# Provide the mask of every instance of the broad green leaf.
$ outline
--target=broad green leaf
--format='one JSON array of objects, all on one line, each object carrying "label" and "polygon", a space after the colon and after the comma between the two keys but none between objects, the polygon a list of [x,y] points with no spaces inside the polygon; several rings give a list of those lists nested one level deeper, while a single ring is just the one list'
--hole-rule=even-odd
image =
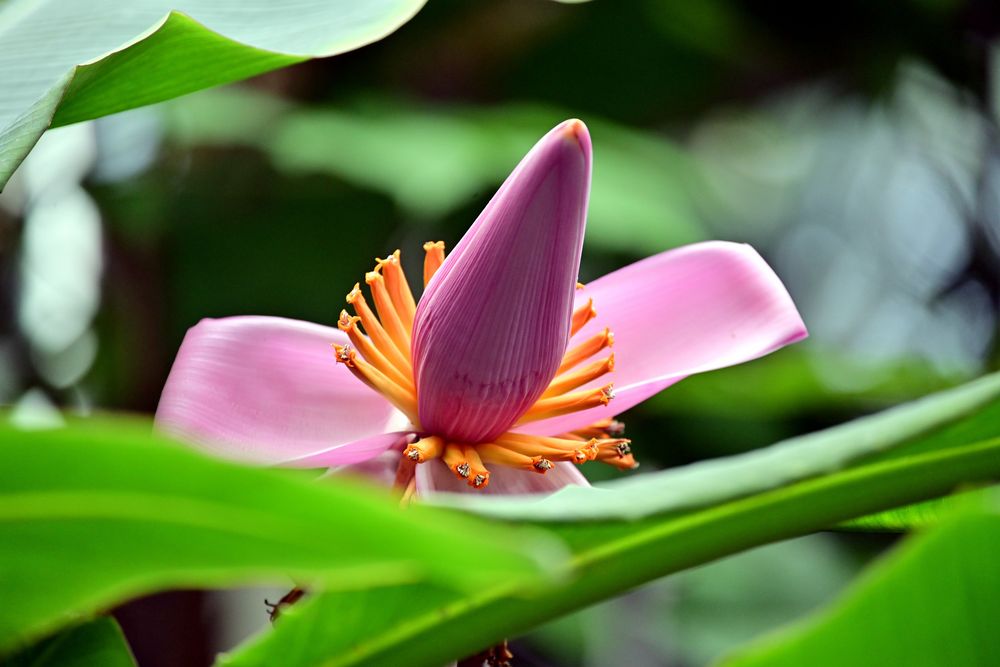
[{"label": "broad green leaf", "polygon": [[[529,535],[516,536],[469,517],[420,506],[404,511],[383,491],[338,478],[319,480],[307,473],[247,467],[206,457],[192,449],[152,437],[148,423],[103,418],[59,429],[28,432],[0,425],[0,598],[0,652],[12,649],[85,615],[136,595],[168,587],[194,586],[215,587],[250,581],[287,582],[286,575],[305,585],[328,588],[351,588],[433,580],[445,586],[484,586],[492,582],[522,580],[537,575],[539,560],[531,551],[540,544]],[[455,562],[462,563],[462,582],[454,579]]]},{"label": "broad green leaf", "polygon": [[426,0],[300,0],[294,4],[257,0],[93,0],[78,2],[61,0],[12,0],[0,6],[0,154],[0,189],[46,129],[157,102],[215,85],[238,80],[314,57],[335,55],[378,40],[402,25],[419,10]]},{"label": "broad green leaf", "polygon": [[997,619],[1000,615],[1000,568],[996,567],[1000,544],[1000,514],[992,513],[964,515],[912,540],[867,571],[838,602],[811,619],[754,643],[721,663],[727,667],[780,667],[784,666],[839,667],[846,665],[905,665],[909,667],[976,667],[1000,664],[1000,634],[997,630]]},{"label": "broad green leaf", "polygon": [[120,628],[112,617],[100,617],[93,620],[64,630],[12,656],[3,663],[6,667],[135,667],[135,661]]},{"label": "broad green leaf", "polygon": [[[411,215],[428,222],[443,216],[474,199],[493,191],[529,149],[551,127],[572,114],[563,110],[525,106],[508,106],[497,109],[455,108],[428,108],[392,100],[370,100],[342,109],[301,110],[281,103],[266,95],[235,89],[208,92],[168,106],[169,131],[182,143],[217,143],[249,145],[268,153],[278,167],[289,171],[329,173],[353,183],[388,194]],[[665,139],[596,118],[586,117],[595,143],[594,177],[588,213],[588,240],[611,248],[648,254],[649,248],[666,248],[706,238],[685,184],[696,172],[686,154]]]},{"label": "broad green leaf", "polygon": [[[278,655],[287,667],[405,664],[431,666],[472,653],[505,637],[517,636],[536,625],[674,572],[755,546],[819,530],[847,519],[946,494],[958,485],[1000,478],[1000,403],[996,375],[863,421],[827,430],[797,443],[779,445],[744,467],[731,462],[705,476],[696,465],[689,473],[705,484],[725,484],[722,491],[705,490],[684,480],[683,471],[659,478],[662,484],[680,484],[697,498],[692,502],[662,494],[655,503],[663,510],[649,515],[653,508],[640,494],[666,492],[641,483],[631,499],[643,509],[625,521],[614,491],[597,489],[576,499],[587,507],[582,513],[561,507],[572,516],[601,516],[602,520],[557,522],[539,501],[537,525],[568,542],[573,553],[573,578],[525,587],[516,583],[470,588],[460,595],[441,586],[413,585],[374,591],[322,594],[305,601],[271,631],[221,662],[230,667],[246,667],[272,664]],[[591,508],[605,497],[615,503],[615,511],[602,514]],[[512,503],[523,523],[530,514],[530,507]],[[726,480],[719,470],[731,475],[756,477],[752,482]]]},{"label": "broad green leaf", "polygon": [[[489,498],[473,495],[444,496],[440,502],[470,509],[483,514],[509,519],[550,520],[637,518],[649,515],[702,507],[840,470],[861,459],[891,452],[936,429],[980,411],[981,415],[975,420],[976,437],[1000,436],[1000,377],[999,373],[832,428],[787,440],[765,448],[734,456],[706,461],[666,471],[633,476],[592,488],[571,486],[538,501],[527,497]],[[634,443],[634,450],[641,456],[642,443]]]},{"label": "broad green leaf", "polygon": [[876,532],[901,532],[936,526],[955,514],[968,512],[990,506],[1000,491],[1000,487],[993,486],[974,490],[963,490],[954,494],[884,511],[850,520],[840,524],[836,527],[841,530]]}]

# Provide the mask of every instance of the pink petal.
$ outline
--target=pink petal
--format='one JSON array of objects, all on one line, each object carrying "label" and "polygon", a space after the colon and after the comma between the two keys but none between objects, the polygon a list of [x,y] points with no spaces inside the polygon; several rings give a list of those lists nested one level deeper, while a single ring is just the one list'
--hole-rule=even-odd
[{"label": "pink petal", "polygon": [[[309,454],[280,461],[280,465],[288,467],[318,468],[323,467],[348,466],[368,461],[373,458],[386,453],[395,457],[397,464],[402,449],[411,439],[413,431],[395,431],[375,435],[347,443],[337,445]],[[391,449],[399,451],[387,452]]]},{"label": "pink petal", "polygon": [[591,486],[574,464],[563,462],[557,463],[554,468],[545,474],[521,470],[501,465],[490,466],[490,483],[485,489],[472,489],[465,481],[460,479],[438,459],[416,466],[416,489],[418,498],[440,493],[470,493],[495,495],[548,494],[568,485]]},{"label": "pink petal", "polygon": [[164,388],[156,416],[158,427],[219,455],[264,463],[274,463],[323,452],[323,466],[360,460],[361,456],[375,455],[393,443],[382,434],[402,428],[407,421],[390,404],[335,362],[331,344],[348,342],[340,330],[300,321],[280,318],[251,316],[204,320],[187,332]]},{"label": "pink petal", "polygon": [[582,122],[573,120],[562,123],[543,137],[515,169],[431,281],[416,311],[412,354],[418,393],[420,422],[425,429],[457,442],[487,442],[509,428],[541,395],[557,369],[567,341],[582,246],[591,168],[591,147],[588,133]]},{"label": "pink petal", "polygon": [[376,456],[357,463],[343,465],[329,470],[324,477],[331,476],[347,475],[366,479],[370,482],[382,486],[389,487],[394,484],[401,457],[401,452],[394,449],[389,449]]},{"label": "pink petal", "polygon": [[543,434],[561,433],[618,414],[687,376],[748,361],[805,338],[808,334],[794,303],[778,277],[755,250],[748,245],[714,241],[685,246],[650,257],[595,280],[577,294],[579,302],[593,296],[597,317],[574,338],[574,342],[610,326],[614,334],[615,369],[611,375],[592,384],[596,387],[609,380],[614,382],[616,398],[607,406],[528,425],[522,430]]}]

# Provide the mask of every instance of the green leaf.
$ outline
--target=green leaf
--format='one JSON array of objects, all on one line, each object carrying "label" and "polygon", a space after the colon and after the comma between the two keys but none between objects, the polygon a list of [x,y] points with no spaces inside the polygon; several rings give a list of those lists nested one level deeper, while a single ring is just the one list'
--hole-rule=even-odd
[{"label": "green leaf", "polygon": [[1000,664],[1000,634],[997,630],[997,619],[1000,615],[1000,570],[997,566],[997,555],[1000,548],[1000,513],[964,515],[912,540],[867,571],[840,600],[814,618],[754,643],[721,663],[727,667],[749,667],[875,665],[974,667]]},{"label": "green leaf", "polygon": [[[340,478],[319,480],[307,473],[247,467],[209,458],[193,450],[153,437],[148,422],[119,421],[103,418],[55,430],[26,432],[0,425],[0,613],[0,652],[12,649],[85,615],[133,596],[168,587],[215,587],[250,581],[287,582],[286,575],[309,587],[354,588],[430,580],[445,586],[483,586],[500,581],[524,580],[538,574],[537,539],[526,534],[515,537],[477,519],[427,507],[414,507],[402,512],[385,491]],[[462,562],[463,581],[454,580],[454,561]]]},{"label": "green leaf", "polygon": [[67,2],[63,0],[11,0],[0,7],[0,190],[46,128],[76,122],[176,97],[200,89],[245,78],[314,57],[335,55],[377,41],[403,24],[419,10],[426,0],[301,0],[292,7],[266,0],[151,0]]},{"label": "green leaf", "polygon": [[[770,448],[759,457],[719,463],[706,474],[702,463],[689,472],[703,484],[723,484],[721,491],[705,490],[686,480],[682,471],[656,478],[663,484],[677,483],[697,497],[691,503],[645,483],[628,487],[632,501],[642,506],[637,519],[621,520],[620,492],[597,489],[576,498],[588,508],[579,514],[561,506],[573,516],[602,516],[601,520],[557,522],[554,513],[541,511],[548,501],[537,502],[539,525],[570,544],[574,578],[528,586],[510,583],[456,593],[441,586],[411,585],[382,590],[321,594],[303,602],[270,632],[221,661],[229,667],[271,665],[278,656],[289,667],[323,664],[327,667],[394,664],[433,665],[472,653],[499,640],[654,579],[752,547],[815,531],[851,518],[945,494],[961,484],[1000,478],[1000,376],[990,376],[969,385],[863,420]],[[531,516],[529,506],[514,502],[504,511],[511,516]],[[614,511],[601,513],[594,509],[603,497],[614,503]],[[655,504],[643,500],[643,493],[658,494]],[[648,515],[654,504],[662,511]]]},{"label": "green leaf", "polygon": [[7,667],[135,667],[136,664],[121,629],[112,617],[100,617],[93,620],[67,629],[32,646],[12,656],[3,663]]},{"label": "green leaf", "polygon": [[[570,486],[539,501],[528,497],[488,498],[472,494],[445,496],[439,502],[506,519],[551,520],[638,518],[648,515],[703,507],[840,470],[859,460],[892,452],[945,425],[981,411],[981,415],[972,421],[975,433],[965,435],[983,438],[1000,435],[1000,377],[999,373],[897,407],[819,432],[793,438],[765,448],[734,456],[710,460],[666,471],[637,475],[591,488]],[[642,442],[633,446],[641,458]]]},{"label": "green leaf", "polygon": [[954,515],[988,507],[1000,491],[1000,487],[992,486],[973,490],[964,490],[958,493],[876,513],[847,521],[838,525],[837,529],[844,530],[874,532],[901,532],[936,526]]}]

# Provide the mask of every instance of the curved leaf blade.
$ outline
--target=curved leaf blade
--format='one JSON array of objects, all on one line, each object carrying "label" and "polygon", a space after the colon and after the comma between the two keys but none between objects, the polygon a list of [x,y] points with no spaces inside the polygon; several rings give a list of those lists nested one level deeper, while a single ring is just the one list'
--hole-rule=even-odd
[{"label": "curved leaf blade", "polygon": [[865,572],[840,600],[810,619],[754,643],[720,662],[726,667],[838,666],[848,664],[971,667],[1000,664],[1000,634],[996,630],[996,620],[1000,613],[1000,568],[996,567],[1000,536],[1000,513],[962,515],[930,532],[913,539]]},{"label": "curved leaf blade", "polygon": [[[438,496],[440,503],[499,518],[543,521],[633,519],[660,513],[687,510],[706,506],[848,468],[851,464],[869,457],[892,455],[901,448],[919,441],[924,449],[938,449],[942,444],[933,438],[919,438],[982,410],[1000,410],[1000,372],[908,403],[831,428],[786,440],[768,447],[733,456],[705,461],[665,471],[638,475],[592,487],[567,487],[541,500],[524,497],[488,498],[472,495]],[[995,422],[980,418],[968,422],[973,430],[962,434],[968,440],[1000,435],[999,416]],[[632,446],[641,455],[642,442]]]},{"label": "curved leaf blade", "polygon": [[990,506],[993,500],[1000,491],[1000,487],[993,486],[979,489],[961,489],[954,494],[880,512],[856,518],[837,525],[837,530],[869,532],[903,532],[937,526],[957,514],[984,509]]},{"label": "curved leaf blade", "polygon": [[[136,44],[111,52],[97,61],[77,66],[52,119],[54,128],[158,102],[209,87],[242,79],[303,61],[308,57],[268,51],[243,44],[210,30],[190,17],[177,11],[172,11]],[[150,78],[149,71],[162,72],[167,66],[170,70],[168,78]],[[183,59],[172,59],[171,54],[184,53]],[[149,78],[141,87],[135,84],[145,78]],[[204,67],[205,62],[213,63],[211,67]]]},{"label": "curved leaf blade", "polygon": [[84,4],[55,0],[13,0],[0,7],[0,117],[0,190],[48,125],[68,124],[179,96],[201,88],[234,81],[311,58],[335,55],[381,39],[411,18],[427,0],[303,0],[291,6],[261,0],[137,0],[124,4],[115,0],[93,0]]},{"label": "curved leaf blade", "polygon": [[[509,534],[478,520],[419,506],[403,512],[386,492],[343,479],[318,481],[303,473],[247,467],[206,457],[186,447],[161,441],[139,425],[104,420],[50,431],[26,432],[0,425],[0,597],[0,652],[12,649],[78,618],[133,596],[169,587],[195,586],[214,587],[250,581],[286,582],[288,577],[317,588],[351,588],[436,579],[444,585],[480,585],[535,576],[539,567],[530,535],[511,543]],[[455,582],[453,561],[463,561],[463,582]]]}]

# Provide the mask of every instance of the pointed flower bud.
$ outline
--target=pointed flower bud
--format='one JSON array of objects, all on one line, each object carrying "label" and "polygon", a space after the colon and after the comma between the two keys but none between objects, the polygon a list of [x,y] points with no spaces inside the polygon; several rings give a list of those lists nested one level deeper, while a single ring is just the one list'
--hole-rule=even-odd
[{"label": "pointed flower bud", "polygon": [[429,283],[416,311],[413,333],[412,358],[421,428],[455,442],[474,443],[491,441],[512,426],[545,391],[559,367],[569,336],[583,239],[591,170],[591,140],[583,122],[571,119],[556,127],[540,140],[515,169]]}]

